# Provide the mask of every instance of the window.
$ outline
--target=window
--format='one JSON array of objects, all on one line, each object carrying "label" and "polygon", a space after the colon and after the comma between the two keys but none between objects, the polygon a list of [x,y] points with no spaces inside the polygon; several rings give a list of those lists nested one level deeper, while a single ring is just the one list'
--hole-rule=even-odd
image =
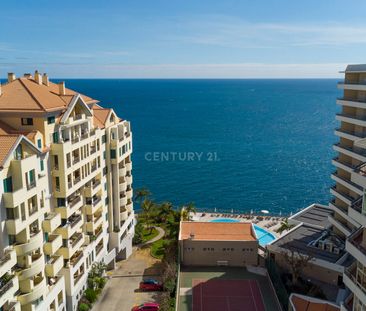
[{"label": "window", "polygon": [[59,191],[60,189],[60,181],[59,177],[56,177],[55,180],[56,190]]},{"label": "window", "polygon": [[103,158],[105,161],[106,157],[106,151],[103,151]]},{"label": "window", "polygon": [[52,135],[53,139],[53,143],[58,143],[59,139],[59,133],[58,132],[54,132]]},{"label": "window", "polygon": [[110,155],[111,159],[115,159],[116,157],[116,150],[115,149],[111,149],[110,151]]},{"label": "window", "polygon": [[21,124],[24,125],[28,125],[26,126],[33,125],[33,118],[21,118]]},{"label": "window", "polygon": [[57,206],[60,207],[64,207],[65,206],[65,202],[66,202],[65,198],[57,198]]},{"label": "window", "polygon": [[42,148],[42,141],[43,140],[39,139],[38,138],[37,143],[38,148]]},{"label": "window", "polygon": [[44,161],[42,160],[40,160],[40,168],[42,172],[44,169]]},{"label": "window", "polygon": [[105,199],[105,205],[108,205],[109,203],[109,198],[107,196]]},{"label": "window", "polygon": [[12,178],[11,176],[7,178],[6,178],[3,180],[4,192],[13,192]]},{"label": "window", "polygon": [[55,122],[55,116],[51,116],[47,118],[47,120],[48,124],[54,124]]},{"label": "window", "polygon": [[102,137],[102,142],[103,144],[106,143],[106,135],[105,133]]}]

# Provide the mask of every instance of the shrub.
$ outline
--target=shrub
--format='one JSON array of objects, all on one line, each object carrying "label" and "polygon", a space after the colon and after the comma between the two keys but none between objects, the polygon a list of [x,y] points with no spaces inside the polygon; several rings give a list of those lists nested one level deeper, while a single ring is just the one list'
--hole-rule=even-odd
[{"label": "shrub", "polygon": [[94,303],[97,299],[97,293],[95,292],[96,291],[90,288],[87,288],[85,292],[85,296],[87,300],[91,303]]},{"label": "shrub", "polygon": [[88,311],[90,309],[89,305],[85,303],[81,303],[79,306],[78,311]]}]

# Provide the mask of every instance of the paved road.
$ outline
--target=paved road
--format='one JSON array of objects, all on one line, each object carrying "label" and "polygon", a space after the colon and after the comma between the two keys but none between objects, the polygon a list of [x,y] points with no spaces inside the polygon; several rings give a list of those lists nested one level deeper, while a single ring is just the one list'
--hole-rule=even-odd
[{"label": "paved road", "polygon": [[151,257],[149,248],[144,248],[142,249],[135,249],[133,253],[128,260],[118,263],[116,268],[113,272],[109,273],[110,277],[104,289],[100,298],[93,308],[93,311],[112,311],[116,310],[125,311],[129,311],[133,306],[149,301],[158,301],[159,297],[159,293],[138,292],[139,282],[144,278],[152,277],[160,281],[161,269],[160,261]]}]

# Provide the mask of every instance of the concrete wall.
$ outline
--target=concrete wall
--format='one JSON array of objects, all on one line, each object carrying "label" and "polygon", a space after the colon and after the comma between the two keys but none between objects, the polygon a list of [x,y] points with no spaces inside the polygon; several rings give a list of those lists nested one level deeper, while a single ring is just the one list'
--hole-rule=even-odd
[{"label": "concrete wall", "polygon": [[217,266],[219,261],[227,261],[229,266],[238,266],[257,265],[258,261],[258,241],[208,241],[184,240],[180,241],[181,253],[181,263],[185,265]]}]

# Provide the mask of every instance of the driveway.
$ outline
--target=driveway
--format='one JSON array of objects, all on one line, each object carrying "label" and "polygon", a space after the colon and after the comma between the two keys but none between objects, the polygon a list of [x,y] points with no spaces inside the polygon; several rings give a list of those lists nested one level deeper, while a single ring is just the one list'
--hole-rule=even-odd
[{"label": "driveway", "polygon": [[161,269],[161,261],[150,256],[150,249],[146,247],[142,249],[135,249],[129,259],[117,263],[116,269],[107,273],[110,277],[98,301],[93,307],[93,311],[112,311],[116,310],[125,311],[129,311],[134,306],[149,301],[158,301],[160,294],[155,292],[138,292],[139,284],[142,279],[151,277],[160,281]]}]

